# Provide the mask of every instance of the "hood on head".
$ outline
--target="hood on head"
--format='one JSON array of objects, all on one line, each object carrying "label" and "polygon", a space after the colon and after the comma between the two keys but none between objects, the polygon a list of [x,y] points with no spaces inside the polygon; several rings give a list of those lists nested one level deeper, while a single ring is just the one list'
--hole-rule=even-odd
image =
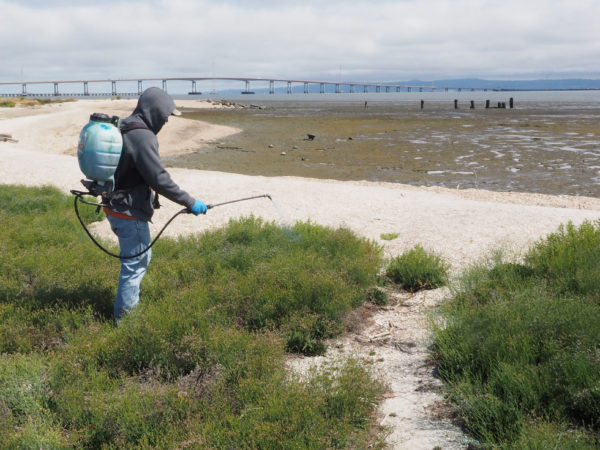
[{"label": "hood on head", "polygon": [[172,98],[164,91],[156,87],[152,87],[145,90],[140,96],[136,107],[133,113],[135,115],[139,115],[154,134],[157,134],[166,122],[170,115],[176,110],[176,106]]}]

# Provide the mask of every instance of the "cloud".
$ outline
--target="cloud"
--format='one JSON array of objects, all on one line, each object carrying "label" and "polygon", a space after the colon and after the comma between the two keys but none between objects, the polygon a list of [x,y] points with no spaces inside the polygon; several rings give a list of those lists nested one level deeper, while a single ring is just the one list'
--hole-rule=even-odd
[{"label": "cloud", "polygon": [[600,14],[600,2],[589,0],[518,1],[482,0],[327,1],[177,0],[84,2],[76,1],[0,1],[3,23],[0,32],[1,80],[63,79],[158,76],[242,76],[325,79],[370,80],[398,80],[410,78],[438,78],[442,76],[525,77],[546,73],[563,74],[585,73],[600,77],[600,33],[595,23]]}]

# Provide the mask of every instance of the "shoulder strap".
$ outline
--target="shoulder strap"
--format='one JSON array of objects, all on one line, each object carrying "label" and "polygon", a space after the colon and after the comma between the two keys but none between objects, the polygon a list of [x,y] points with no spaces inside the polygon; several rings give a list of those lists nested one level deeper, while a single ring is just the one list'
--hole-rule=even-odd
[{"label": "shoulder strap", "polygon": [[121,123],[120,129],[123,134],[135,129],[145,129],[150,130],[146,125],[145,123],[136,121],[132,121],[134,122],[130,122],[122,124]]}]

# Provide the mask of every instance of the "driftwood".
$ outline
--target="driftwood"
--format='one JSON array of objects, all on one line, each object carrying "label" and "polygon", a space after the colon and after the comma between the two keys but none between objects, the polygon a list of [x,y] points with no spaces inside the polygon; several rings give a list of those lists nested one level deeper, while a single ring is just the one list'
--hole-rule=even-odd
[{"label": "driftwood", "polygon": [[8,134],[0,134],[0,142],[18,142],[18,140],[12,138],[12,135]]}]

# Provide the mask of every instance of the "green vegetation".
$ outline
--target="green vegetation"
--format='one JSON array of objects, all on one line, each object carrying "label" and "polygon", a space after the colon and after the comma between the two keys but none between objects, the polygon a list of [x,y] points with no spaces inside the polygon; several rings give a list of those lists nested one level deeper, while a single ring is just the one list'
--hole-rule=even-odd
[{"label": "green vegetation", "polygon": [[379,237],[383,240],[393,240],[400,236],[400,233],[382,233]]},{"label": "green vegetation", "polygon": [[386,274],[392,281],[399,284],[408,291],[413,292],[423,289],[432,289],[443,286],[447,283],[448,271],[449,268],[439,255],[425,251],[422,246],[417,244],[416,246],[399,256],[392,259],[387,267]]},{"label": "green vegetation", "polygon": [[[367,362],[349,359],[301,379],[285,369],[286,350],[311,354],[324,352],[324,339],[342,333],[344,316],[372,295],[381,261],[381,249],[371,242],[358,238],[346,229],[330,229],[304,222],[285,229],[252,217],[229,222],[226,228],[176,240],[163,238],[156,244],[152,263],[143,284],[140,306],[115,329],[111,317],[119,266],[118,260],[108,258],[91,244],[72,213],[72,199],[53,189],[0,186],[0,419],[0,440],[6,448],[185,448],[363,448],[377,440],[372,411],[384,389],[371,375]],[[97,219],[93,207],[84,210],[86,223]]]},{"label": "green vegetation", "polygon": [[475,267],[464,276],[458,291],[452,300],[443,307],[443,315],[435,328],[434,358],[439,365],[439,373],[449,384],[449,398],[455,403],[468,431],[485,444],[503,448],[569,448],[574,449],[599,448],[600,441],[600,223],[585,222],[579,228],[570,223],[534,245],[527,254],[523,264],[509,263],[497,258],[489,264]]},{"label": "green vegetation", "polygon": [[41,99],[33,98],[21,97],[1,98],[0,96],[0,107],[12,108],[18,105],[21,106],[34,106],[55,103],[72,102],[77,100],[70,98],[45,98]]},{"label": "green vegetation", "polygon": [[[0,440],[4,448],[360,448],[379,444],[373,411],[384,390],[369,369],[369,361],[351,359],[323,367],[302,378],[286,370],[286,352],[321,355],[325,350],[325,340],[342,332],[345,315],[365,301],[387,304],[386,291],[377,286],[382,249],[344,229],[332,229],[308,223],[282,228],[253,217],[231,221],[226,227],[186,238],[163,239],[157,243],[138,309],[115,328],[110,317],[120,263],[98,251],[82,231],[72,211],[72,199],[54,189],[0,186]],[[507,262],[499,256],[466,272],[460,279],[454,297],[444,305],[434,327],[433,357],[466,429],[486,447],[518,449],[558,448],[589,449],[600,447],[600,223],[567,224],[531,247],[522,263]],[[385,275],[409,290],[434,287],[447,283],[447,264],[418,245],[389,262]],[[99,219],[91,208],[82,210],[86,223]]]}]

